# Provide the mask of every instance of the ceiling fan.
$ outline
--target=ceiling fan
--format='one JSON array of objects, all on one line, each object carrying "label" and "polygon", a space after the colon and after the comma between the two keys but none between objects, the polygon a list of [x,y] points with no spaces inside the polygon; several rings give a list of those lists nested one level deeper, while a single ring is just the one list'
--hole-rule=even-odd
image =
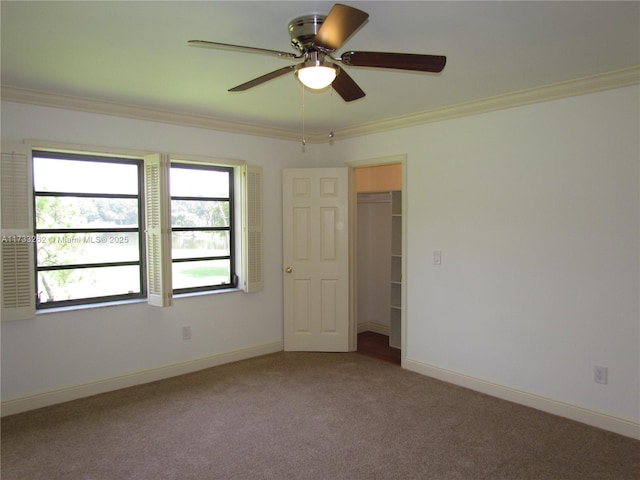
[{"label": "ceiling fan", "polygon": [[334,52],[367,21],[369,14],[347,5],[335,4],[328,15],[313,14],[300,17],[291,21],[288,27],[293,47],[298,50],[297,54],[266,49],[199,40],[191,40],[187,43],[192,46],[239,50],[251,53],[267,54],[289,59],[303,59],[303,63],[287,66],[266,74],[230,89],[230,92],[244,91],[281,76],[293,72],[304,85],[314,89],[321,89],[330,85],[347,103],[366,96],[364,92],[338,63],[346,66],[383,68],[437,73],[442,71],[446,62],[446,56],[399,53],[373,52],[359,52],[349,51],[334,57]]}]

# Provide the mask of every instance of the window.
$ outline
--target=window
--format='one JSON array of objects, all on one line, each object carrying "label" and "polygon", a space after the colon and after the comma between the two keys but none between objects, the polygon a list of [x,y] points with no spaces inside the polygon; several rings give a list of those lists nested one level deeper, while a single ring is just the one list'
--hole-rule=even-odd
[{"label": "window", "polygon": [[264,287],[262,200],[262,168],[236,160],[223,160],[206,157],[174,157],[170,154],[115,150],[98,147],[93,151],[81,146],[38,141],[38,150],[26,145],[2,144],[0,181],[2,250],[0,257],[1,307],[3,319],[16,320],[34,318],[37,309],[99,303],[125,299],[145,298],[150,306],[170,307],[175,293],[216,290],[238,286],[247,293],[260,292]]},{"label": "window", "polygon": [[145,274],[143,266],[142,208],[142,160],[33,151],[34,216],[35,232],[34,238],[36,283],[36,308],[92,303],[103,301],[145,297]]},{"label": "window", "polygon": [[234,207],[233,203],[234,171],[232,167],[172,163],[170,169],[172,278],[173,292],[178,293],[235,287],[237,283],[235,270]]}]

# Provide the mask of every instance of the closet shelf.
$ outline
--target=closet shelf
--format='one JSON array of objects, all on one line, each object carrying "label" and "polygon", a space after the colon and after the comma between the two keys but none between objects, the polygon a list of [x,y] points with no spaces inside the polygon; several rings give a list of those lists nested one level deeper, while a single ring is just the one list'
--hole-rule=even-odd
[{"label": "closet shelf", "polygon": [[391,288],[390,309],[390,326],[389,345],[396,348],[401,348],[401,332],[402,290],[403,286],[402,281],[402,216],[402,191],[391,191],[391,273],[390,284]]}]

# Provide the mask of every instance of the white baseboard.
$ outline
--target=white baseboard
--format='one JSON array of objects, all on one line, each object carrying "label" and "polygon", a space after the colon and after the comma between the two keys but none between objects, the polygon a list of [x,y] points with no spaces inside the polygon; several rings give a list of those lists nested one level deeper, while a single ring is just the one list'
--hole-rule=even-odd
[{"label": "white baseboard", "polygon": [[360,322],[357,329],[358,333],[362,333],[368,331],[381,334],[386,336],[390,336],[390,326],[374,322]]},{"label": "white baseboard", "polygon": [[[283,351],[283,341],[271,343],[197,359],[80,385],[17,398],[1,402],[1,416],[6,416],[94,395],[142,384],[271,353]],[[496,397],[570,419],[632,438],[640,439],[640,423],[580,407],[490,382],[417,361],[406,357],[402,366],[408,370]]]},{"label": "white baseboard", "polygon": [[1,402],[1,416],[6,416],[73,400],[120,389],[164,379],[193,372],[211,367],[272,353],[283,351],[283,342],[279,341],[224,353],[129,374],[80,385],[17,398]]},{"label": "white baseboard", "polygon": [[523,391],[490,382],[411,359],[405,358],[402,364],[403,368],[450,383],[529,407],[576,421],[632,438],[640,439],[640,423],[606,414]]}]

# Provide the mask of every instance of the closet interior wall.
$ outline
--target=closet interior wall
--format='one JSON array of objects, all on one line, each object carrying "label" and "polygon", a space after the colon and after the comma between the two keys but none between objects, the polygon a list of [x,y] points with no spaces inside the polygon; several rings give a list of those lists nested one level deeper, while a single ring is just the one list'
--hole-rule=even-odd
[{"label": "closet interior wall", "polygon": [[389,164],[356,169],[354,174],[357,197],[357,230],[356,257],[357,323],[358,333],[369,331],[389,336],[389,345],[400,349],[400,322],[402,281],[401,262],[401,250],[401,244],[402,206],[400,202],[402,185],[402,164]]}]

